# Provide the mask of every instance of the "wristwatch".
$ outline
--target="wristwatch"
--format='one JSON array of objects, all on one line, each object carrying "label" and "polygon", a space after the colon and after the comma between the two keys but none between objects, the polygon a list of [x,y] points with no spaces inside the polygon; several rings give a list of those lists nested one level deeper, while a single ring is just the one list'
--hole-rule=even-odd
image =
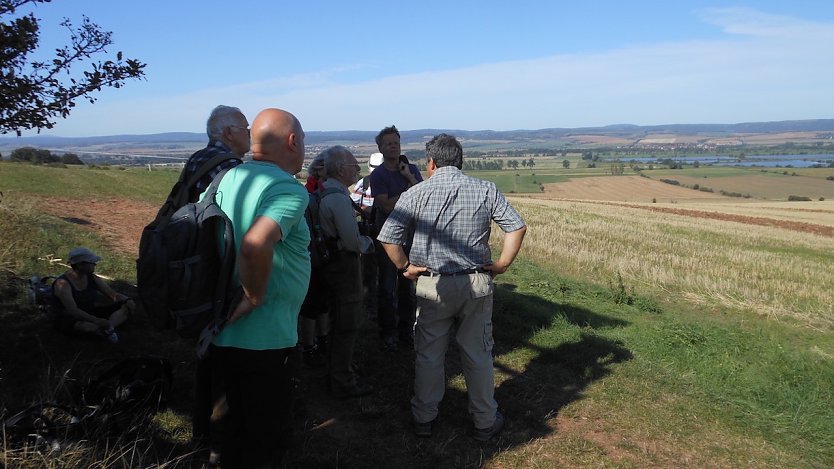
[{"label": "wristwatch", "polygon": [[408,269],[411,264],[408,260],[404,267],[398,269],[398,273],[401,275],[403,275]]}]

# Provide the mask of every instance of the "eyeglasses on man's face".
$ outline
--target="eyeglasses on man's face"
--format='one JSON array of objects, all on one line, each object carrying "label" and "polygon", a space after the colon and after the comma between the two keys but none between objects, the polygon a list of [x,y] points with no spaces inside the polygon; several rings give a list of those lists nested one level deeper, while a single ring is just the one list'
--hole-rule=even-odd
[{"label": "eyeglasses on man's face", "polygon": [[247,126],[245,126],[231,125],[230,128],[245,130],[248,133],[250,133],[250,128]]}]

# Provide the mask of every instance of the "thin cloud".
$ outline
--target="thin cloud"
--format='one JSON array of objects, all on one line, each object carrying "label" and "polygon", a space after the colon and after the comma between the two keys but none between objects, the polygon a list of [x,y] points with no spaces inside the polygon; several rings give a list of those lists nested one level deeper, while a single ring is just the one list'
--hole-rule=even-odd
[{"label": "thin cloud", "polygon": [[[220,103],[238,106],[251,118],[264,107],[280,107],[294,112],[308,130],[373,130],[395,122],[400,128],[507,129],[592,126],[616,124],[724,123],[773,120],[829,118],[834,107],[834,66],[828,58],[831,41],[820,38],[834,38],[834,25],[763,13],[753,9],[709,9],[698,13],[703,21],[720,26],[729,36],[719,40],[697,40],[624,47],[594,54],[561,54],[543,58],[492,63],[456,69],[376,78],[353,83],[355,67],[343,67],[220,88],[206,89],[166,99],[98,102],[95,107],[79,106],[74,116],[85,122],[95,122],[97,134],[126,133],[125,129],[140,128],[146,133],[181,130],[200,131],[211,107]],[[70,128],[68,121],[57,128],[56,135]],[[73,133],[92,135],[82,129]]]},{"label": "thin cloud", "polygon": [[702,21],[721,27],[726,33],[747,36],[754,36],[767,38],[796,39],[834,39],[834,25],[814,22],[787,16],[774,15],[747,8],[709,8],[698,12]]}]

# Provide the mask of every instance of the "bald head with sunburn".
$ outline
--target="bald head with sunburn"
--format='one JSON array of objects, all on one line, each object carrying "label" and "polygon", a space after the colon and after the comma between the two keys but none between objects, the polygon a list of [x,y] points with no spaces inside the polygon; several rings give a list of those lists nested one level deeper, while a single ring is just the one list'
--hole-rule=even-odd
[{"label": "bald head with sunburn", "polygon": [[304,138],[304,132],[300,123],[296,117],[287,111],[275,108],[269,108],[260,112],[255,118],[251,126],[251,149],[254,160],[272,162],[290,174],[296,174],[301,170],[305,153]]}]

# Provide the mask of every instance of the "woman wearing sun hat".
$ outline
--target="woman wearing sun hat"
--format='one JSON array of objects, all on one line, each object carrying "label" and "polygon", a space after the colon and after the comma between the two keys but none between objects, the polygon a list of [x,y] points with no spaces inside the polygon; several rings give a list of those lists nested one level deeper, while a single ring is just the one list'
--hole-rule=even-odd
[{"label": "woman wearing sun hat", "polygon": [[[68,259],[71,268],[58,277],[53,284],[53,292],[59,303],[59,325],[64,330],[103,336],[114,343],[119,341],[115,328],[124,323],[132,314],[135,308],[134,302],[125,295],[115,291],[100,277],[94,273],[97,263],[102,259],[86,247],[76,247],[69,252]],[[111,300],[113,304],[96,305],[96,300],[99,292]]]}]

